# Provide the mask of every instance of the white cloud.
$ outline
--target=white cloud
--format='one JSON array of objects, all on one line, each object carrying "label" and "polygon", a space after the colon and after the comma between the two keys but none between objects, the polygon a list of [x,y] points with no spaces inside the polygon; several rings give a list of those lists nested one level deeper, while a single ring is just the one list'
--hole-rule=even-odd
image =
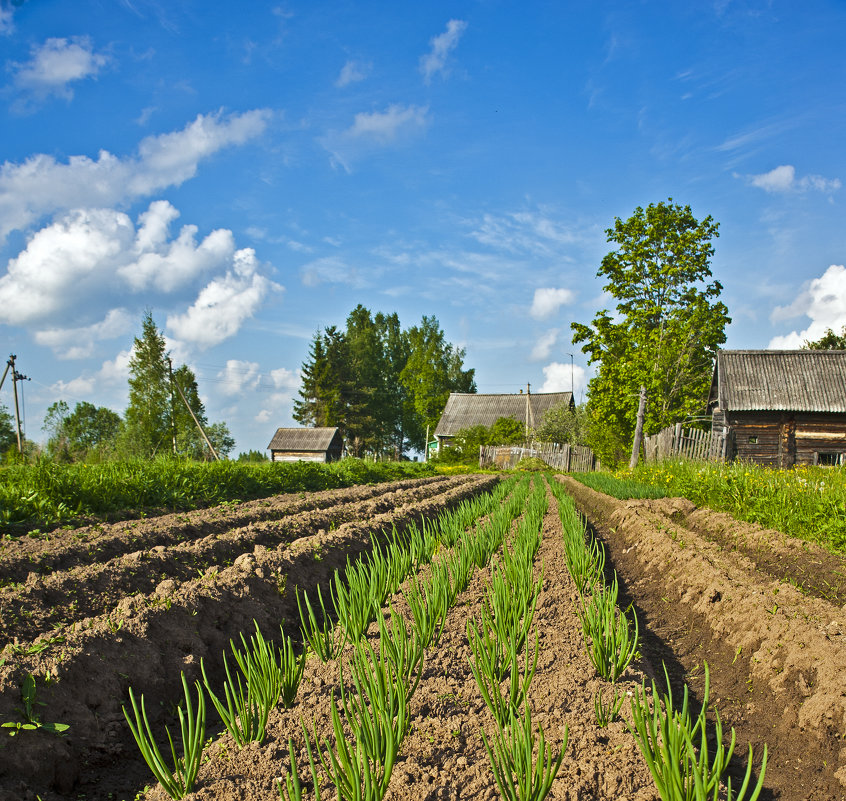
[{"label": "white cloud", "polygon": [[221,114],[201,115],[181,130],[144,139],[140,144],[137,156],[121,158],[102,150],[95,160],[86,156],[72,156],[63,164],[47,154],[36,154],[20,164],[5,161],[0,168],[0,242],[13,230],[23,230],[47,214],[81,208],[106,207],[151,194],[170,186],[178,186],[195,175],[200,162],[227,146],[241,144],[263,132],[271,115],[268,110],[256,110],[224,118]]},{"label": "white cloud", "polygon": [[828,179],[818,175],[808,175],[797,179],[795,167],[791,165],[781,165],[766,173],[745,176],[750,184],[771,193],[792,192],[804,192],[810,190],[818,191],[829,194],[841,188],[841,181],[837,179]]},{"label": "white cloud", "polygon": [[11,5],[4,2],[0,2],[0,34],[11,34],[14,29],[14,6]]},{"label": "white cloud", "polygon": [[85,400],[94,395],[100,396],[106,388],[125,387],[129,377],[129,362],[132,355],[132,349],[118,352],[116,359],[104,361],[100,370],[93,374],[85,374],[69,381],[58,381],[51,386],[57,396],[64,396],[72,399]]},{"label": "white cloud", "polygon": [[262,409],[255,415],[254,420],[260,423],[264,423],[268,422],[275,413],[270,410],[266,409]]},{"label": "white cloud", "polygon": [[292,371],[285,368],[278,368],[270,372],[270,377],[275,388],[289,390],[298,388],[300,384],[300,375],[299,371]]},{"label": "white cloud", "polygon": [[562,258],[562,250],[566,246],[583,244],[588,233],[555,220],[542,211],[511,212],[501,216],[485,214],[480,222],[475,224],[470,234],[475,239],[482,244],[511,253],[530,253],[538,256]]},{"label": "white cloud", "polygon": [[801,316],[807,316],[812,322],[802,331],[793,331],[785,335],[774,337],[767,346],[774,349],[793,349],[800,348],[806,340],[813,341],[822,337],[829,328],[839,334],[846,322],[846,267],[842,265],[831,265],[823,275],[808,282],[799,295],[789,306],[776,307],[771,314],[771,321],[777,322]]},{"label": "white cloud", "polygon": [[301,268],[301,279],[303,284],[310,287],[315,287],[325,283],[341,283],[359,287],[364,285],[356,269],[350,266],[339,257],[324,257],[308,263]]},{"label": "white cloud", "polygon": [[553,328],[540,335],[536,340],[530,356],[530,360],[535,361],[539,361],[544,360],[549,357],[552,349],[557,342],[560,329]]},{"label": "white cloud", "polygon": [[31,47],[31,60],[22,64],[13,64],[14,72],[14,82],[18,89],[30,93],[38,100],[42,100],[51,95],[70,100],[74,94],[68,84],[90,77],[94,77],[108,61],[108,57],[94,52],[92,43],[88,37],[74,37],[69,40],[64,38],[49,38],[43,45]]},{"label": "white cloud", "polygon": [[446,64],[448,56],[456,47],[467,25],[465,21],[453,19],[448,22],[445,31],[430,40],[431,50],[420,58],[420,71],[423,75],[426,83],[430,82],[433,75],[437,73],[446,73]]},{"label": "white cloud", "polygon": [[391,104],[384,111],[362,112],[355,115],[353,124],[346,130],[339,132],[330,132],[322,141],[323,146],[332,154],[333,160],[349,171],[351,162],[377,148],[400,144],[425,128],[428,123],[428,107],[406,106],[399,104]]},{"label": "white cloud", "polygon": [[179,339],[204,349],[215,345],[235,335],[246,320],[253,316],[271,291],[282,291],[282,287],[259,274],[254,250],[248,248],[236,251],[233,258],[233,269],[227,272],[225,276],[216,278],[202,289],[193,305],[184,314],[170,315],[167,320],[168,326]]},{"label": "white cloud", "polygon": [[353,83],[361,81],[368,77],[371,69],[370,64],[352,60],[348,60],[342,68],[338,77],[335,82],[335,87],[342,88]]},{"label": "white cloud", "polygon": [[558,313],[561,306],[571,303],[574,299],[575,295],[571,290],[562,288],[538,288],[535,291],[530,313],[533,318],[540,320],[546,319]]},{"label": "white cloud", "polygon": [[539,392],[562,392],[571,391],[571,381],[574,395],[584,391],[587,385],[585,371],[583,367],[573,364],[571,372],[571,364],[553,362],[543,368],[545,380]]},{"label": "white cloud", "polygon": [[261,377],[258,363],[235,359],[231,359],[226,362],[226,368],[217,374],[217,378],[222,381],[223,385],[221,391],[228,396],[240,395],[249,390],[254,390],[257,386]]},{"label": "white cloud", "polygon": [[81,359],[91,357],[95,342],[119,337],[131,331],[135,320],[124,308],[117,308],[109,311],[103,320],[88,326],[73,328],[54,328],[36,331],[34,337],[36,343],[51,348],[61,359]]},{"label": "white cloud", "polygon": [[184,226],[178,238],[170,241],[168,226],[179,212],[167,201],[156,201],[140,216],[137,230],[127,214],[111,209],[82,209],[71,212],[31,236],[25,249],[8,263],[6,274],[0,277],[0,322],[15,324],[41,324],[48,322],[59,329],[64,318],[78,320],[93,313],[105,303],[114,306],[117,298],[149,289],[169,293],[207,272],[226,270],[236,262],[236,253],[232,233],[226,230],[214,231],[199,244],[195,242],[196,226]]}]

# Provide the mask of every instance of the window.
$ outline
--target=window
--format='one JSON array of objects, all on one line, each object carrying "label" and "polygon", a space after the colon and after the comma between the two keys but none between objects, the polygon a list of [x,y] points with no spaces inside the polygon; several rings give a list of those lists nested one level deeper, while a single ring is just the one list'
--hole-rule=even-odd
[{"label": "window", "polygon": [[757,435],[752,435],[751,437],[750,435],[748,440],[749,444],[756,444],[758,443],[758,439]]},{"label": "window", "polygon": [[833,452],[819,452],[815,454],[815,463],[821,466],[832,466],[844,464],[844,457],[846,454]]}]

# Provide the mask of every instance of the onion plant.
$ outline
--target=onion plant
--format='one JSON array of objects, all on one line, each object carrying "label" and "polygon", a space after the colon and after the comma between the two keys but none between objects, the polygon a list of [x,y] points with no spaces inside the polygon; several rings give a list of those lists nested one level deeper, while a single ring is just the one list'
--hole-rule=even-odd
[{"label": "onion plant", "polygon": [[346,630],[341,626],[336,626],[332,621],[326,610],[319,585],[317,589],[321,612],[320,625],[317,619],[306,592],[302,592],[305,605],[305,613],[297,590],[297,601],[301,623],[301,628],[303,639],[324,663],[339,656],[346,641]]},{"label": "onion plant", "polygon": [[361,562],[353,564],[348,561],[345,573],[346,585],[339,572],[335,572],[332,592],[335,609],[340,623],[344,628],[347,638],[351,642],[356,642],[362,637],[374,615],[376,608],[373,586],[370,581],[366,568]]},{"label": "onion plant", "polygon": [[297,766],[293,743],[293,739],[289,737],[288,746],[291,769],[284,778],[284,785],[282,779],[277,779],[277,787],[281,801],[302,801],[302,789],[298,774]]},{"label": "onion plant", "polygon": [[[615,572],[613,583],[605,587],[596,586],[589,600],[580,599],[580,605],[577,609],[580,618],[588,656],[601,677],[613,683],[620,677],[632,660],[637,652],[639,632],[637,617],[632,609],[624,611],[617,608],[618,585]],[[630,610],[634,623],[634,632],[632,632],[628,616]]]},{"label": "onion plant", "polygon": [[173,740],[168,729],[166,731],[170,747],[173,769],[165,760],[155,742],[146,714],[143,693],[140,699],[140,710],[130,687],[129,694],[134,716],[134,725],[124,705],[123,711],[134,738],[147,764],[156,778],[171,798],[179,800],[193,790],[199,768],[205,740],[205,726],[206,716],[204,696],[199,682],[195,682],[197,694],[197,709],[195,714],[186,678],[183,672],[182,681],[185,704],[185,711],[180,704],[178,710],[183,756],[177,757]]},{"label": "onion plant", "polygon": [[542,801],[548,794],[562,762],[568,739],[568,731],[565,726],[562,745],[557,754],[551,745],[547,745],[542,727],[538,726],[538,736],[536,740],[529,704],[526,702],[522,716],[511,713],[509,725],[496,730],[492,748],[483,730],[482,736],[501,796],[508,801]]},{"label": "onion plant", "polygon": [[594,699],[594,705],[595,717],[597,724],[600,728],[606,727],[618,718],[625,697],[619,693],[615,686],[613,698],[607,703],[603,700],[601,692],[597,692]]},{"label": "onion plant", "polygon": [[414,628],[409,629],[401,615],[389,605],[389,625],[381,615],[378,620],[380,629],[380,649],[387,657],[391,664],[395,677],[404,683],[410,700],[420,681],[424,656],[424,648]]},{"label": "onion plant", "polygon": [[442,580],[435,579],[428,582],[421,582],[418,577],[414,575],[407,589],[401,592],[409,605],[418,639],[424,648],[439,641],[442,632],[446,621],[445,609],[447,605],[447,596],[448,588]]},{"label": "onion plant", "polygon": [[[709,758],[706,717],[710,691],[710,675],[706,664],[703,703],[699,714],[694,721],[689,710],[688,688],[685,684],[681,709],[675,709],[666,667],[664,667],[668,690],[667,694],[660,698],[654,679],[652,683],[653,705],[650,711],[645,689],[636,690],[631,700],[632,724],[630,728],[645,759],[663,801],[717,801],[724,778],[735,747],[735,732],[732,727],[730,745],[726,751],[722,738],[722,722],[715,708],[715,728],[714,737],[716,744],[713,760]],[[752,773],[752,747],[750,743],[746,771],[740,790],[734,796],[730,776],[726,782],[726,801],[756,801],[762,789],[767,761],[767,745],[764,746],[762,764],[758,780],[748,797]]]}]

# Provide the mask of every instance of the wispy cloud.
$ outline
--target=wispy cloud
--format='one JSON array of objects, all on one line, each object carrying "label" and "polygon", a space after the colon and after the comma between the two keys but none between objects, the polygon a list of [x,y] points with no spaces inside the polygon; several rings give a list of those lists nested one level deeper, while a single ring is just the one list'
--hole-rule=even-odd
[{"label": "wispy cloud", "polygon": [[467,23],[461,20],[453,19],[447,23],[446,31],[430,39],[430,51],[420,58],[420,70],[426,83],[429,83],[434,75],[439,73],[446,74],[448,56],[456,48],[461,37],[467,27]]},{"label": "wispy cloud", "polygon": [[472,222],[471,237],[482,244],[511,253],[527,253],[538,256],[564,258],[563,251],[566,246],[583,244],[595,232],[556,219],[544,210],[513,212],[499,215],[485,214],[481,220]]},{"label": "wispy cloud", "polygon": [[332,256],[319,258],[304,265],[300,270],[302,283],[309,287],[315,287],[324,284],[347,284],[353,286],[360,287],[364,285],[364,281],[358,270],[339,257]]},{"label": "wispy cloud", "polygon": [[530,361],[541,361],[548,358],[553,348],[557,343],[560,329],[556,328],[552,328],[539,336],[536,340],[530,355]]},{"label": "wispy cloud", "polygon": [[[72,99],[73,91],[70,87],[71,83],[96,76],[109,59],[104,53],[95,53],[91,40],[87,37],[74,37],[70,39],[62,38],[49,38],[43,45],[31,47],[31,59],[25,63],[12,63],[13,81],[17,89],[39,102],[52,95],[68,100]],[[23,101],[14,107],[19,111],[29,110],[27,103]]]},{"label": "wispy cloud", "polygon": [[268,110],[255,110],[226,117],[220,114],[200,115],[182,130],[146,138],[140,142],[137,156],[121,158],[102,150],[96,160],[85,156],[72,156],[65,164],[46,154],[36,154],[19,165],[8,161],[0,165],[0,242],[13,230],[23,230],[47,214],[74,209],[112,206],[120,202],[150,195],[167,187],[178,186],[195,175],[200,163],[227,146],[240,145],[262,133],[271,117]]},{"label": "wispy cloud", "polygon": [[34,332],[35,343],[51,348],[61,359],[83,359],[92,356],[96,342],[113,339],[124,335],[131,331],[136,319],[123,308],[109,310],[103,320],[88,326],[69,328],[53,328]]},{"label": "wispy cloud", "polygon": [[401,144],[424,129],[428,123],[428,107],[412,106],[404,106],[400,104],[391,104],[384,111],[362,112],[356,114],[352,125],[342,132],[331,132],[321,140],[323,145],[332,155],[333,160],[349,171],[351,162],[368,153],[382,148]]},{"label": "wispy cloud", "polygon": [[781,165],[768,172],[743,176],[749,184],[771,193],[803,192],[811,190],[829,194],[841,188],[841,182],[838,178],[828,179],[819,175],[808,175],[797,178],[795,167],[791,165]]},{"label": "wispy cloud", "polygon": [[369,63],[353,60],[348,60],[342,68],[335,82],[335,86],[339,88],[345,87],[351,84],[365,80],[369,75],[373,65]]}]

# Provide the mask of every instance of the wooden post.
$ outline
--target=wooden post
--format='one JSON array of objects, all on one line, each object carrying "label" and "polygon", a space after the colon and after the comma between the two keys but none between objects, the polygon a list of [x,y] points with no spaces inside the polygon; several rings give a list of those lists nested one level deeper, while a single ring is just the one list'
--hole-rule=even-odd
[{"label": "wooden post", "polygon": [[634,469],[638,463],[643,431],[646,401],[646,390],[645,386],[641,386],[634,439],[630,461],[630,469]]},{"label": "wooden post", "polygon": [[202,426],[195,415],[183,393],[178,383],[173,381],[180,396],[211,452],[217,461],[220,461],[220,458],[207,436]]}]

